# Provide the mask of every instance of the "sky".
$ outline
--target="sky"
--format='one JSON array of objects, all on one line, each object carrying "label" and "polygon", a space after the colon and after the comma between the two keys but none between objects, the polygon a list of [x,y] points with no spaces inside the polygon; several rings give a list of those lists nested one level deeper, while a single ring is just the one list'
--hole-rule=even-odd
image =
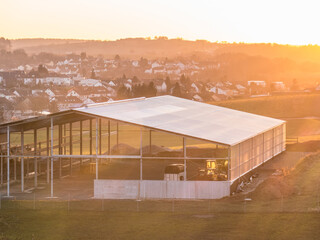
[{"label": "sky", "polygon": [[320,1],[306,0],[302,1],[288,0],[207,0],[162,0],[158,1],[152,0],[0,0],[0,36],[11,39],[22,38],[57,38],[80,39],[114,40],[124,38],[166,36],[170,38],[181,38],[189,40],[203,39],[214,42],[218,41],[237,42],[264,42],[299,45],[312,44],[320,44],[320,33],[319,29],[320,17],[319,11]]}]

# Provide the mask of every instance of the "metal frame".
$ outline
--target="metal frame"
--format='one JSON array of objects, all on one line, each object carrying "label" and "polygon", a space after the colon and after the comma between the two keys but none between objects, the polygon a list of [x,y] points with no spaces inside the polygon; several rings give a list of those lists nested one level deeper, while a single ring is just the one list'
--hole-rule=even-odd
[{"label": "metal frame", "polygon": [[[70,173],[72,173],[72,158],[79,158],[81,165],[84,158],[89,159],[95,159],[96,167],[96,179],[99,179],[99,159],[140,159],[140,181],[143,181],[143,159],[154,159],[183,160],[184,168],[184,181],[187,181],[187,160],[205,160],[209,157],[187,157],[186,137],[191,138],[227,147],[228,151],[227,157],[214,159],[221,159],[228,160],[228,180],[231,181],[231,146],[226,144],[219,143],[198,138],[192,137],[157,129],[142,126],[128,122],[118,120],[89,114],[81,113],[74,111],[68,111],[63,113],[50,115],[50,126],[46,126],[47,132],[46,138],[47,140],[47,156],[37,156],[37,127],[34,128],[34,155],[25,155],[24,146],[24,121],[16,122],[12,124],[5,124],[7,137],[7,155],[3,155],[1,150],[1,173],[3,172],[2,161],[6,156],[7,160],[7,196],[10,197],[10,161],[11,159],[15,161],[19,158],[21,159],[21,191],[24,192],[24,160],[29,161],[29,158],[34,158],[35,177],[34,182],[35,187],[37,187],[37,159],[47,159],[47,183],[50,183],[50,196],[54,198],[53,185],[53,167],[54,161],[59,160],[60,178],[61,176],[61,158],[70,158]],[[151,132],[154,130],[180,136],[183,140],[183,157],[151,157],[143,156],[143,133],[144,129],[148,129],[150,132],[149,146],[151,151]],[[111,126],[110,121],[116,121],[117,125],[117,143],[119,143],[119,128],[118,124],[122,123],[140,127],[140,155],[111,155]],[[54,118],[57,116],[62,116],[75,113],[86,117],[86,119],[76,120],[70,120],[70,122],[61,123],[57,122],[55,126],[59,126],[58,135],[58,142],[59,154],[54,154]],[[23,125],[19,127],[21,134],[21,154],[10,154],[10,126]],[[80,124],[80,155],[73,155],[73,144],[72,123],[79,122]],[[102,130],[101,119],[105,119],[108,120],[108,154],[102,154],[101,146],[102,140]],[[83,121],[85,121],[89,120],[89,135],[90,147],[89,146],[90,155],[83,155]],[[66,125],[70,123],[70,136],[69,134],[70,142],[70,154],[66,154]],[[95,130],[96,134],[95,154],[93,154],[93,129],[92,122],[94,118],[96,122]],[[264,133],[270,130],[270,128],[261,134],[263,138],[263,155],[264,153]],[[36,121],[48,119],[44,117],[40,119],[38,117]],[[3,184],[3,174],[1,174],[1,184]],[[239,145],[239,156],[241,150],[240,143]],[[30,119],[26,123],[30,124]],[[273,128],[273,136],[275,135]],[[253,144],[251,141],[251,149]],[[272,154],[274,156],[274,149]],[[241,176],[239,172],[239,179]],[[240,171],[240,163],[239,165],[239,170]]]}]

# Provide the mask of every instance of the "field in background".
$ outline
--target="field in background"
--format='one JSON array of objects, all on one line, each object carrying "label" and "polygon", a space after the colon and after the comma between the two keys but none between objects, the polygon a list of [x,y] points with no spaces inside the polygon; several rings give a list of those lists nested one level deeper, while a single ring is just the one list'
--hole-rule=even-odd
[{"label": "field in background", "polygon": [[299,137],[299,142],[304,141],[302,142],[313,140],[320,140],[320,108],[318,107],[320,104],[320,94],[299,94],[301,95],[279,96],[273,96],[257,98],[246,99],[225,101],[212,104],[233,109],[260,115],[282,119],[287,121],[287,137],[290,138]]}]

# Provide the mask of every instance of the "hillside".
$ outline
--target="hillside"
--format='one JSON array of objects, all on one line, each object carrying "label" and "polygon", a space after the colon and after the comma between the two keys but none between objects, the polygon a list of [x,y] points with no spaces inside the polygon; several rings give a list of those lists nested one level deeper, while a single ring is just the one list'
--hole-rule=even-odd
[{"label": "hillside", "polygon": [[129,58],[152,57],[161,58],[182,56],[197,55],[204,60],[210,60],[211,54],[217,55],[226,54],[243,54],[251,56],[259,56],[269,58],[279,58],[290,59],[297,62],[311,62],[320,63],[320,46],[315,45],[301,46],[295,46],[264,43],[255,44],[235,43],[223,43],[211,42],[204,40],[200,40],[192,41],[180,39],[168,39],[165,37],[159,37],[154,39],[136,38],[121,39],[114,41],[87,40],[67,39],[11,39],[12,50],[20,48],[25,49],[28,54],[36,54],[42,52],[48,52],[58,54],[64,54],[70,52],[78,53],[85,51],[91,55],[101,55],[108,57],[118,54]]},{"label": "hillside", "polygon": [[219,102],[212,102],[212,104],[233,109],[247,112],[266,116],[270,117],[286,119],[291,118],[319,117],[320,117],[320,108],[318,107],[320,104],[320,94],[299,94],[297,95],[274,96],[254,98],[248,99],[234,100]]}]

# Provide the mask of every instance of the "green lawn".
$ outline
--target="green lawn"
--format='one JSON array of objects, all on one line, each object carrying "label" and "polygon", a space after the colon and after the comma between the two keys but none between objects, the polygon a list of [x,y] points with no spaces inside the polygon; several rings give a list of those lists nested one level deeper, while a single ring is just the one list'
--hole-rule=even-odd
[{"label": "green lawn", "polygon": [[0,239],[46,239],[50,240],[63,239],[166,239],[279,239],[320,239],[320,230],[319,225],[320,219],[320,215],[315,213],[249,213],[245,214],[237,213],[221,213],[206,215],[165,213],[153,212],[105,212],[81,211],[73,212],[40,210],[42,211],[21,210],[19,211],[1,211],[0,220]]}]

